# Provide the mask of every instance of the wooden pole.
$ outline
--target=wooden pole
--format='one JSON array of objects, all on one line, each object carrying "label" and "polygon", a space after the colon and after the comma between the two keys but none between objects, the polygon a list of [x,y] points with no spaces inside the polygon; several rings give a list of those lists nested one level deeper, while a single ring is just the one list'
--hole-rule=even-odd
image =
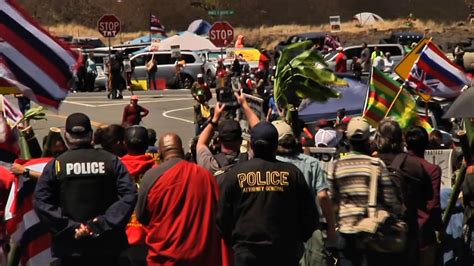
[{"label": "wooden pole", "polygon": [[400,87],[400,88],[392,102],[387,111],[384,117],[385,118],[386,118],[392,109],[394,105],[398,99],[404,88],[402,87]]},{"label": "wooden pole", "polygon": [[442,218],[442,231],[445,231],[448,224],[452,215],[452,211],[454,208],[458,199],[461,189],[461,187],[464,181],[467,168],[473,164],[473,161],[468,141],[466,131],[459,131],[457,134],[460,140],[464,158],[464,162],[458,172],[451,196]]}]

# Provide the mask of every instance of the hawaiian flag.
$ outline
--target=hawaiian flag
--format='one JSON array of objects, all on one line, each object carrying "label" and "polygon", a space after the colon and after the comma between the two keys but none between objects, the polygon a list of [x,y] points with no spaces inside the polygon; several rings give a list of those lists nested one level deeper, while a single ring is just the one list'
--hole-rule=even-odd
[{"label": "hawaiian flag", "polygon": [[456,97],[460,95],[461,91],[466,85],[470,85],[471,82],[464,72],[448,59],[440,49],[432,42],[428,42],[419,56],[407,78],[406,85],[415,89],[419,92],[425,94],[435,97],[450,98]]},{"label": "hawaiian flag", "polygon": [[[54,261],[50,250],[52,239],[48,229],[44,224],[41,224],[39,219],[33,208],[33,195],[37,181],[20,175],[14,179],[14,182],[12,183],[5,210],[5,217],[7,233],[15,244],[19,246],[21,251],[17,256],[19,256],[20,265],[48,265]],[[32,170],[42,173],[44,166],[53,158],[39,158],[26,161],[15,161]]]},{"label": "hawaiian flag", "polygon": [[158,32],[162,34],[165,34],[165,28],[161,23],[157,16],[150,14],[150,31],[153,32]]},{"label": "hawaiian flag", "polygon": [[65,99],[68,93],[73,76],[73,71],[79,64],[80,56],[54,38],[38,24],[21,8],[16,4],[14,0],[0,0],[0,78],[2,78],[12,85],[17,87],[26,97],[42,105],[51,106],[57,109],[61,101]]}]

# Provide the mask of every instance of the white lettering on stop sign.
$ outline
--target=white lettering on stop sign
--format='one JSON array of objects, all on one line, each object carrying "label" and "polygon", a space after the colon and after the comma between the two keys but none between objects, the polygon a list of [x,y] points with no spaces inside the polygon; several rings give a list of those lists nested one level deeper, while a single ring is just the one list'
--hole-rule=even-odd
[{"label": "white lettering on stop sign", "polygon": [[234,35],[234,31],[232,27],[229,23],[225,22],[216,22],[211,28],[209,32],[209,39],[212,43],[218,47],[223,47],[227,45],[229,43],[233,41]]}]

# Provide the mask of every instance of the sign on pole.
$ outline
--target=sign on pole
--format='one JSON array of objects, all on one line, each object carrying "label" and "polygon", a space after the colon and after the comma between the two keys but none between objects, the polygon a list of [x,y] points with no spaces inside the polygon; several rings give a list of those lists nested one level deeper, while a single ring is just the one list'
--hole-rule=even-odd
[{"label": "sign on pole", "polygon": [[115,15],[111,14],[106,14],[101,17],[97,22],[98,30],[103,36],[109,38],[113,38],[117,36],[120,33],[121,29],[121,23],[120,21]]},{"label": "sign on pole", "polygon": [[452,157],[453,149],[442,149],[438,150],[425,150],[425,160],[431,163],[440,167],[442,172],[441,181],[441,188],[451,188],[451,180],[453,175],[452,162]]},{"label": "sign on pole", "polygon": [[341,23],[340,16],[331,16],[329,17],[330,25],[330,31],[334,33],[335,32],[340,32],[341,30]]},{"label": "sign on pole", "polygon": [[231,43],[234,39],[234,30],[232,26],[227,22],[223,21],[217,21],[219,22],[214,23],[210,29],[209,32],[209,40],[217,47],[225,47]]},{"label": "sign on pole", "polygon": [[216,9],[214,10],[209,10],[208,13],[209,16],[230,16],[235,14],[235,11],[233,10],[220,10]]}]

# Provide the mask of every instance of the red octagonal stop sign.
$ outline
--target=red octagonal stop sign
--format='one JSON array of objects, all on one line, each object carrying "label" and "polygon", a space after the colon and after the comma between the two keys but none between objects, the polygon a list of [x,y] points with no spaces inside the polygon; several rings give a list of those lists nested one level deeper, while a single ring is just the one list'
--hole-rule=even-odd
[{"label": "red octagonal stop sign", "polygon": [[112,38],[116,36],[121,30],[121,23],[119,19],[114,15],[110,14],[106,14],[108,15],[104,15],[97,21],[98,31],[105,37],[110,37]]},{"label": "red octagonal stop sign", "polygon": [[227,22],[223,21],[220,21],[213,24],[209,31],[209,39],[215,46],[220,47],[225,47],[233,41],[234,37],[234,30],[232,26]]}]

